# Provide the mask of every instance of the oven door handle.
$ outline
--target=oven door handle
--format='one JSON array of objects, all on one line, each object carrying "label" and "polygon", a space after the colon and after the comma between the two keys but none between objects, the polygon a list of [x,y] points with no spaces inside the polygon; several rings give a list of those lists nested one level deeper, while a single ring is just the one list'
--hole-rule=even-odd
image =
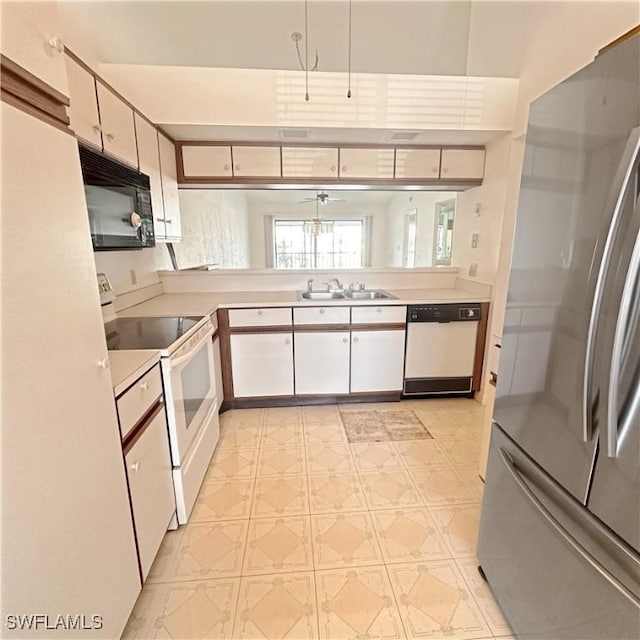
[{"label": "oven door handle", "polygon": [[201,347],[207,343],[211,343],[211,337],[213,333],[212,327],[201,340],[199,340],[197,344],[186,353],[175,358],[171,357],[169,359],[170,370],[174,370],[193,357],[193,355],[199,351]]}]

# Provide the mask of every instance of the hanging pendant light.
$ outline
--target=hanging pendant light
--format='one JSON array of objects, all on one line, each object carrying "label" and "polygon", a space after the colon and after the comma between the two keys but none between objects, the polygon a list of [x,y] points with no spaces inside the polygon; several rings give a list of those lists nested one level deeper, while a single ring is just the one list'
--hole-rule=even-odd
[{"label": "hanging pendant light", "polygon": [[312,218],[303,222],[303,229],[304,233],[316,236],[332,233],[334,225],[333,221],[324,219],[320,215],[319,210],[320,194],[317,194],[315,204],[315,217]]}]

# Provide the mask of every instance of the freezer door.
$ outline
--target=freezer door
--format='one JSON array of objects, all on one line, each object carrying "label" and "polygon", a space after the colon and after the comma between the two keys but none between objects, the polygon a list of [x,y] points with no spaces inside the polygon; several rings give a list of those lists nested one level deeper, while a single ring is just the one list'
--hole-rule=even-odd
[{"label": "freezer door", "polygon": [[494,594],[517,637],[543,639],[573,638],[588,639],[637,638],[640,627],[640,558],[612,536],[588,511],[550,478],[494,424],[479,535],[478,558]]},{"label": "freezer door", "polygon": [[591,511],[636,549],[640,551],[640,206],[637,201],[638,188],[636,185],[628,201],[635,206],[614,247],[614,257],[607,282],[601,325],[601,335],[598,339],[598,360],[603,363],[598,419],[600,435],[600,448],[588,504]]},{"label": "freezer door", "polygon": [[581,502],[586,502],[596,447],[594,412],[600,394],[595,381],[600,379],[599,364],[594,355],[602,289],[602,260],[620,193],[628,186],[630,169],[638,155],[640,111],[640,37],[636,37],[599,56],[597,60],[534,102],[531,106],[514,242],[495,414],[496,421],[535,460]]}]

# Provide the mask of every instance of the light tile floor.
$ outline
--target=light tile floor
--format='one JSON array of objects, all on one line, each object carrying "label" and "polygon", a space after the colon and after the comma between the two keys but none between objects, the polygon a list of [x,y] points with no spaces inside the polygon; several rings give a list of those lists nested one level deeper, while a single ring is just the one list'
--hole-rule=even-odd
[{"label": "light tile floor", "polygon": [[338,406],[237,410],[221,415],[221,439],[188,525],[167,534],[123,637],[127,638],[290,639],[418,638],[464,640],[500,637],[506,640],[512,632],[478,572],[475,551],[483,486],[477,474],[481,434],[482,406],[468,398],[342,406],[341,411],[413,411],[434,437],[430,439],[348,443]]}]

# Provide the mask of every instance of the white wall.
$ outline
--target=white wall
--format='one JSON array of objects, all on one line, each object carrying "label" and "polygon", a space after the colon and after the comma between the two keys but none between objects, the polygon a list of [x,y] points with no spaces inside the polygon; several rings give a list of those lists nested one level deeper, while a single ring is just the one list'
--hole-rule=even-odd
[{"label": "white wall", "polygon": [[[249,213],[249,228],[251,251],[251,267],[255,269],[266,268],[266,251],[265,217],[273,216],[279,219],[301,219],[315,216],[315,210],[313,204],[286,203],[288,202],[268,204],[250,201],[248,209]],[[355,205],[351,203],[340,203],[334,202],[319,209],[319,213],[323,218],[362,219],[366,216],[371,216],[371,245],[370,249],[371,265],[379,267],[386,266],[386,207],[382,204]]]},{"label": "white wall", "polygon": [[[461,267],[461,277],[488,283],[494,283],[496,277],[501,240],[501,236],[511,144],[511,135],[504,135],[488,144],[486,148],[485,169],[483,185],[458,193],[454,229],[452,264]],[[479,234],[478,248],[472,248],[471,243],[473,233]],[[475,277],[468,274],[471,263],[478,265]]]},{"label": "white wall", "polygon": [[218,264],[223,268],[245,268],[249,266],[249,236],[247,198],[243,191],[223,190],[206,190],[179,190],[179,198],[183,238],[181,242],[174,245],[178,265],[180,269],[212,263]]},{"label": "white wall", "polygon": [[433,257],[435,205],[439,202],[449,200],[459,195],[455,192],[424,191],[426,192],[398,192],[391,199],[387,207],[386,265],[395,267],[403,266],[403,258],[405,223],[405,214],[413,209],[417,209],[416,249],[415,266],[431,266]]}]

